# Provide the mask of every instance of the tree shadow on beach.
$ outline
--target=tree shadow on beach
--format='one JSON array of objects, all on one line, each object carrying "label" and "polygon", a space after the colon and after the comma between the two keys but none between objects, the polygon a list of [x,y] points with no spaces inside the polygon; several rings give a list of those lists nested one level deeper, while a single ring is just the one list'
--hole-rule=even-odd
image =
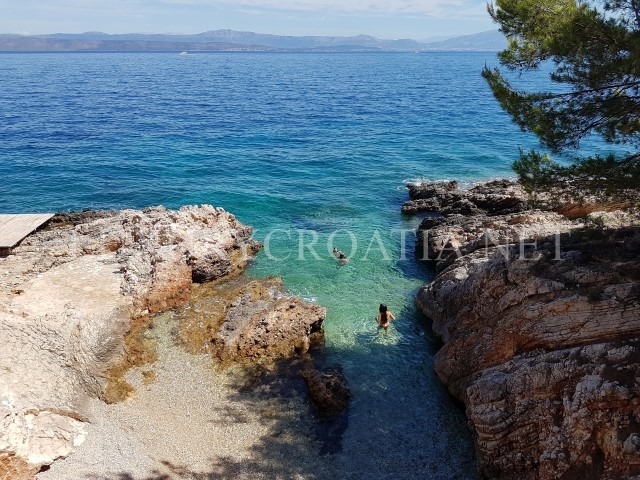
[{"label": "tree shadow on beach", "polygon": [[[350,412],[334,417],[321,417],[308,399],[306,386],[299,373],[304,366],[326,366],[329,360],[323,348],[313,353],[313,361],[303,357],[279,364],[275,369],[255,367],[234,372],[232,403],[219,407],[218,423],[233,425],[258,421],[267,432],[252,440],[252,446],[237,455],[216,455],[217,444],[210,444],[212,454],[204,471],[167,461],[161,462],[156,469],[142,476],[127,472],[89,476],[89,480],[171,480],[250,479],[351,480],[425,478],[436,480],[468,480],[476,478],[473,447],[464,415],[452,401],[444,387],[438,384],[432,366],[433,356],[439,347],[438,339],[431,333],[429,321],[411,304],[398,313],[398,317],[413,321],[394,324],[395,332],[376,334],[372,323],[372,335],[358,339],[355,348],[343,347],[343,352],[334,352],[328,357],[348,358],[349,364],[358,366],[358,376],[349,376],[354,372],[345,371],[353,393]],[[406,358],[397,357],[397,341],[402,342]],[[407,383],[414,383],[413,394],[404,394]],[[418,356],[407,353],[409,348],[422,351]],[[373,359],[384,359],[377,363]]]},{"label": "tree shadow on beach", "polygon": [[[249,421],[243,410],[249,409],[260,414],[261,422],[268,426],[267,433],[257,438],[243,456],[215,455],[216,443],[210,446],[212,454],[206,469],[196,470],[187,466],[165,461],[146,475],[135,475],[126,471],[105,475],[91,475],[88,480],[196,480],[229,479],[247,480],[272,479],[326,480],[347,479],[351,480],[425,478],[436,480],[468,480],[476,478],[473,452],[463,415],[453,407],[444,390],[439,393],[432,392],[424,405],[415,405],[415,398],[400,398],[402,387],[378,378],[372,378],[363,385],[353,382],[354,402],[366,395],[380,400],[366,411],[355,410],[340,417],[324,419],[313,413],[313,407],[306,402],[301,379],[270,372],[250,372],[247,377],[238,379],[238,389],[234,400],[244,405],[243,409],[230,406],[223,409],[221,423],[244,423]],[[355,437],[342,449],[343,434],[352,414],[365,417],[356,427]],[[385,345],[380,344],[358,355],[355,362],[366,362],[369,356],[385,349]],[[414,408],[413,417],[404,413],[409,408]],[[410,376],[400,382],[414,381]]]},{"label": "tree shadow on beach", "polygon": [[346,428],[348,418],[346,414],[330,417],[323,417],[315,413],[307,398],[306,387],[298,371],[309,363],[301,357],[289,362],[283,362],[271,370],[259,366],[240,370],[234,373],[233,393],[230,404],[215,406],[219,418],[215,421],[222,425],[229,425],[256,422],[256,415],[261,426],[266,428],[268,432],[254,439],[251,447],[238,455],[215,455],[217,445],[212,442],[210,464],[204,471],[168,461],[162,461],[156,469],[143,476],[127,472],[87,476],[91,480],[144,480],[281,479],[335,480],[336,475],[326,457],[339,451],[342,434]]}]

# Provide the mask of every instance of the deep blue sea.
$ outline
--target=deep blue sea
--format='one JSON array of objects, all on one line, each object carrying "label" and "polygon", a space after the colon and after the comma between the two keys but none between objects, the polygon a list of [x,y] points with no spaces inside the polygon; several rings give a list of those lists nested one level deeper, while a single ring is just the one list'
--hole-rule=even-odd
[{"label": "deep blue sea", "polygon": [[[341,452],[345,478],[413,478],[458,479],[475,478],[473,449],[465,418],[439,383],[431,367],[439,344],[430,332],[429,321],[418,314],[413,303],[415,291],[433,275],[428,265],[417,265],[411,254],[412,235],[407,235],[408,258],[401,260],[401,234],[391,230],[415,228],[417,219],[401,217],[400,206],[406,198],[405,182],[418,179],[456,179],[468,181],[511,175],[510,166],[520,148],[537,147],[536,139],[521,132],[500,109],[480,75],[484,64],[497,65],[496,55],[480,53],[376,54],[287,54],[213,53],[182,56],[172,53],[66,54],[0,54],[0,213],[135,207],[161,204],[171,208],[202,202],[222,206],[256,229],[256,238],[271,240],[269,252],[262,252],[250,272],[253,276],[280,275],[291,292],[327,307],[326,331],[328,360],[343,365],[354,395]],[[377,330],[375,320],[378,304],[384,302],[398,318],[387,335]],[[349,252],[353,234],[358,246],[349,264],[339,269],[326,250],[334,245]],[[543,86],[544,76],[534,75],[523,84],[529,88]],[[316,256],[298,240],[311,244],[317,234]],[[599,151],[599,143],[592,143],[590,151]]]}]

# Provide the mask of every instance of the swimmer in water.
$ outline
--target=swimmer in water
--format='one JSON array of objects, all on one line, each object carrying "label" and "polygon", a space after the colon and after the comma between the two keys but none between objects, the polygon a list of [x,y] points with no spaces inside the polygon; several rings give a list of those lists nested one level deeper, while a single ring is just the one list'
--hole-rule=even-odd
[{"label": "swimmer in water", "polygon": [[333,255],[338,261],[338,267],[340,267],[345,265],[350,261],[342,251],[338,250],[338,248],[334,246],[333,251]]},{"label": "swimmer in water", "polygon": [[379,327],[384,329],[386,334],[388,333],[388,329],[391,320],[395,320],[394,316],[388,309],[386,305],[380,304],[377,320]]}]

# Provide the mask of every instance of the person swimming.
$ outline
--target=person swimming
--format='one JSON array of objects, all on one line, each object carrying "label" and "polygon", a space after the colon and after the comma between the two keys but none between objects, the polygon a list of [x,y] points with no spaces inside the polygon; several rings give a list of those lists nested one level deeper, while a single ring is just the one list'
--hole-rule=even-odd
[{"label": "person swimming", "polygon": [[349,261],[348,257],[346,256],[344,252],[340,251],[337,247],[333,247],[333,255],[338,261],[338,267],[346,265]]},{"label": "person swimming", "polygon": [[390,312],[385,304],[380,304],[378,316],[377,321],[379,328],[383,328],[387,333],[390,325],[390,320],[395,320],[394,315]]}]

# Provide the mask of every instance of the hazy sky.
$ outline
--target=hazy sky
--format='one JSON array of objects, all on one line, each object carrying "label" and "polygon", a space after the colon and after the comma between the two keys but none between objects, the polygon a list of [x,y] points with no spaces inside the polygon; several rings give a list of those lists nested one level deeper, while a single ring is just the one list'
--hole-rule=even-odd
[{"label": "hazy sky", "polygon": [[486,0],[219,0],[0,0],[0,33],[38,34],[45,33],[78,33],[88,31],[101,31],[109,33],[195,33],[223,28],[289,35],[353,35],[363,33],[385,38],[412,38],[419,39],[437,36],[474,33],[495,28],[486,11]]}]

